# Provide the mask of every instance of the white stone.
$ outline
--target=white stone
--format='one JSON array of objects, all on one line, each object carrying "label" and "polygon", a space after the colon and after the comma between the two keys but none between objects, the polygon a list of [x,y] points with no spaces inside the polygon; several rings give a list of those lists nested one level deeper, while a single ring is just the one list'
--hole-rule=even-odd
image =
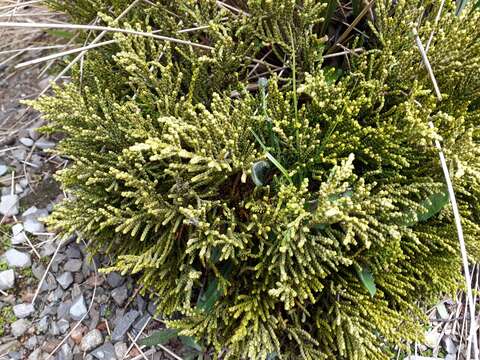
[{"label": "white stone", "polygon": [[24,319],[19,319],[11,324],[11,332],[13,336],[18,338],[19,337],[23,335],[28,330],[31,325],[30,322]]},{"label": "white stone", "polygon": [[18,214],[19,210],[18,209],[18,203],[19,199],[17,195],[5,195],[1,197],[0,204],[0,214],[1,214],[7,217],[13,216]]},{"label": "white stone", "polygon": [[31,265],[31,258],[29,254],[27,253],[20,252],[15,249],[9,249],[4,255],[9,266],[14,267],[22,267],[20,268],[32,266]]},{"label": "white stone", "polygon": [[40,348],[38,348],[35,350],[29,355],[28,360],[40,360],[42,357],[42,349]]},{"label": "white stone", "polygon": [[55,143],[51,141],[49,141],[43,137],[40,137],[35,143],[36,147],[37,147],[43,150],[50,149],[54,147],[55,147]]},{"label": "white stone", "polygon": [[26,240],[23,230],[24,229],[22,224],[20,223],[18,223],[13,226],[12,227],[12,234],[13,234],[11,242],[14,245],[21,244],[25,242]]},{"label": "white stone", "polygon": [[12,245],[14,245],[23,244],[27,239],[25,234],[23,231],[13,236],[11,241]]},{"label": "white stone", "polygon": [[29,147],[31,147],[34,143],[34,142],[31,138],[25,137],[23,137],[19,139],[20,143],[21,143],[26,146]]},{"label": "white stone", "polygon": [[35,206],[32,206],[22,213],[22,217],[32,216],[36,214],[38,210],[39,209]]},{"label": "white stone", "polygon": [[28,218],[42,221],[41,220],[49,215],[49,213],[47,209],[43,209],[43,208],[40,209],[35,206],[32,206],[24,212],[22,213],[22,217],[25,221]]},{"label": "white stone", "polygon": [[457,352],[457,347],[455,343],[453,341],[450,336],[446,336],[443,338],[444,344],[444,349],[448,352],[446,353],[451,354],[455,355]]},{"label": "white stone", "polygon": [[437,330],[430,330],[425,336],[425,345],[426,345],[431,348],[434,348],[438,346],[440,342],[441,338],[441,334],[436,331]]},{"label": "white stone", "polygon": [[103,343],[103,337],[101,333],[98,329],[94,329],[85,335],[82,339],[80,345],[80,349],[84,352],[86,352],[90,351],[94,349]]},{"label": "white stone", "polygon": [[13,306],[13,311],[16,317],[22,319],[20,318],[25,318],[31,315],[35,310],[33,304],[29,303],[22,303],[24,304],[20,304]]},{"label": "white stone", "polygon": [[7,290],[13,287],[15,282],[15,275],[14,270],[10,269],[0,272],[0,290]]},{"label": "white stone", "polygon": [[128,349],[127,344],[123,342],[118,342],[114,344],[114,348],[117,359],[123,359],[127,353]]},{"label": "white stone", "polygon": [[33,234],[37,233],[41,233],[45,232],[45,228],[43,224],[39,221],[38,220],[31,217],[27,217],[23,224],[25,231]]},{"label": "white stone", "polygon": [[64,290],[68,288],[73,282],[73,277],[71,273],[70,272],[66,272],[57,277],[57,281],[61,286]]},{"label": "white stone", "polygon": [[14,189],[15,194],[19,194],[23,192],[24,189],[22,187],[19,183],[16,183],[15,186],[15,191]]},{"label": "white stone", "polygon": [[23,225],[20,223],[18,223],[12,226],[12,233],[14,236],[22,232],[23,230]]},{"label": "white stone", "polygon": [[6,165],[2,164],[0,164],[0,176],[2,176],[7,173],[8,169],[8,167]]},{"label": "white stone", "polygon": [[81,319],[87,312],[87,307],[86,309],[85,301],[82,295],[80,295],[71,305],[69,311],[69,313],[72,319],[77,321]]}]

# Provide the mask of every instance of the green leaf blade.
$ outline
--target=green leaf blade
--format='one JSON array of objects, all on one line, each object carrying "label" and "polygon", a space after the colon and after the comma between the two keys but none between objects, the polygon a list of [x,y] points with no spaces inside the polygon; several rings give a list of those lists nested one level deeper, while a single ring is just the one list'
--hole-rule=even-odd
[{"label": "green leaf blade", "polygon": [[147,346],[151,346],[162,345],[167,343],[178,335],[178,330],[172,329],[164,329],[156,332],[150,336],[140,340],[138,345]]},{"label": "green leaf blade", "polygon": [[358,269],[357,267],[357,274],[360,280],[369,293],[372,298],[375,296],[377,290],[373,275],[367,268]]}]

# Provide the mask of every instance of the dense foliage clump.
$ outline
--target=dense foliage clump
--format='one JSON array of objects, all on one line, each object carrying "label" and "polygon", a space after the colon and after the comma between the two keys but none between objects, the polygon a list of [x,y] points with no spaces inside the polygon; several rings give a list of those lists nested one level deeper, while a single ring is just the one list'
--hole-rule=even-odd
[{"label": "dense foliage clump", "polygon": [[[67,134],[57,150],[73,162],[57,176],[72,196],[57,208],[50,222],[63,233],[78,231],[91,240],[92,246],[116,256],[114,270],[138,275],[144,292],[158,295],[159,311],[170,320],[169,325],[234,359],[264,359],[275,354],[282,359],[389,359],[391,350],[421,336],[421,303],[458,288],[461,278],[457,240],[434,139],[441,138],[457,193],[469,254],[478,258],[480,181],[480,12],[468,8],[458,17],[452,5],[446,3],[437,25],[435,21],[440,1],[376,1],[362,35],[352,37],[350,43],[365,50],[342,63],[323,61],[322,53],[340,51],[326,40],[330,5],[310,0],[245,0],[222,3],[215,1],[157,1],[154,5],[140,2],[120,21],[113,20],[132,2],[116,0],[89,0],[77,11],[79,1],[55,1],[53,5],[70,12],[77,22],[91,22],[100,8],[100,19],[111,26],[148,31],[212,48],[125,34],[108,35],[117,42],[89,52],[70,83],[34,103],[50,121],[50,130]],[[411,32],[416,27],[424,44],[435,31],[427,52],[444,99],[438,103]]]}]

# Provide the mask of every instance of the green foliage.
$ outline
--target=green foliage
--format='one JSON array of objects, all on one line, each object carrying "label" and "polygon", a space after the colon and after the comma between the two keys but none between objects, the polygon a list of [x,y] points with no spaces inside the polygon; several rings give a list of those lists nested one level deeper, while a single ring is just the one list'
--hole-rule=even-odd
[{"label": "green foliage", "polygon": [[171,340],[177,337],[178,333],[178,331],[173,329],[164,329],[154,333],[154,334],[148,337],[141,339],[139,342],[140,345],[149,346],[153,346],[161,344],[165,344]]},{"label": "green foliage", "polygon": [[17,320],[14,314],[12,306],[8,305],[7,306],[3,306],[0,310],[0,336],[4,335],[8,326]]},{"label": "green foliage", "polygon": [[[214,47],[213,51],[123,34],[110,35],[118,42],[87,54],[81,79],[77,68],[70,83],[33,103],[50,121],[50,130],[66,133],[57,150],[73,162],[57,176],[72,196],[57,207],[49,223],[64,233],[79,231],[92,240],[92,246],[116,256],[112,270],[137,275],[144,290],[158,295],[158,307],[172,330],[224,353],[226,359],[265,359],[275,353],[278,359],[389,359],[391,346],[407,349],[407,343],[421,337],[423,316],[418,304],[455,290],[461,285],[460,259],[452,213],[444,193],[444,181],[433,140],[441,136],[457,193],[469,253],[473,260],[479,258],[480,142],[480,41],[479,13],[468,7],[456,18],[454,4],[446,4],[438,25],[434,25],[439,2],[377,1],[367,51],[350,59],[350,67],[340,71],[324,66],[321,56],[324,48],[322,16],[328,12],[327,5],[316,1],[248,0],[227,2],[251,16],[220,7],[217,1],[181,1],[138,4],[118,26],[149,30]],[[424,44],[436,29],[428,54],[445,100],[437,103],[411,34],[412,23],[416,23]],[[84,23],[92,20],[98,8],[107,24],[127,6],[127,1],[85,0],[86,5],[75,16]],[[266,65],[267,81],[250,78],[250,69],[270,50],[269,62],[287,67],[283,75]],[[55,1],[55,5],[72,13],[79,8],[77,1]],[[201,26],[201,31],[177,32]],[[427,126],[433,120],[438,133]]]}]

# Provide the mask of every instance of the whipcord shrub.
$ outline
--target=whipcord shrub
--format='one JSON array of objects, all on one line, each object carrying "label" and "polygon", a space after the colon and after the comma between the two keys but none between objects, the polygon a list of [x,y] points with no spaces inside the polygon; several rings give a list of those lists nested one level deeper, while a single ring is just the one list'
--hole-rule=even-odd
[{"label": "whipcord shrub", "polygon": [[[422,305],[461,287],[462,274],[456,233],[434,139],[442,140],[459,203],[470,259],[479,258],[480,144],[480,12],[467,7],[459,17],[448,2],[435,23],[440,1],[376,1],[362,35],[351,34],[350,44],[365,49],[342,63],[324,62],[322,55],[342,50],[326,42],[326,19],[332,16],[330,5],[311,0],[246,0],[221,3],[214,1],[156,1],[155,5],[139,2],[120,20],[113,20],[132,2],[116,0],[77,1],[54,1],[51,5],[68,12],[77,23],[90,23],[100,10],[100,20],[113,27],[123,27],[189,41],[212,49],[135,35],[108,33],[117,42],[88,52],[81,66],[76,67],[69,83],[33,103],[50,122],[47,130],[66,134],[56,151],[72,161],[57,177],[71,196],[57,207],[49,223],[64,234],[78,231],[90,240],[91,247],[115,255],[112,270],[137,275],[144,293],[157,295],[158,309],[169,325],[231,359],[262,359],[275,355],[282,359],[389,359],[393,348],[402,347],[422,337]],[[435,31],[427,53],[444,99],[438,102],[411,32],[416,26],[424,45]]]}]

